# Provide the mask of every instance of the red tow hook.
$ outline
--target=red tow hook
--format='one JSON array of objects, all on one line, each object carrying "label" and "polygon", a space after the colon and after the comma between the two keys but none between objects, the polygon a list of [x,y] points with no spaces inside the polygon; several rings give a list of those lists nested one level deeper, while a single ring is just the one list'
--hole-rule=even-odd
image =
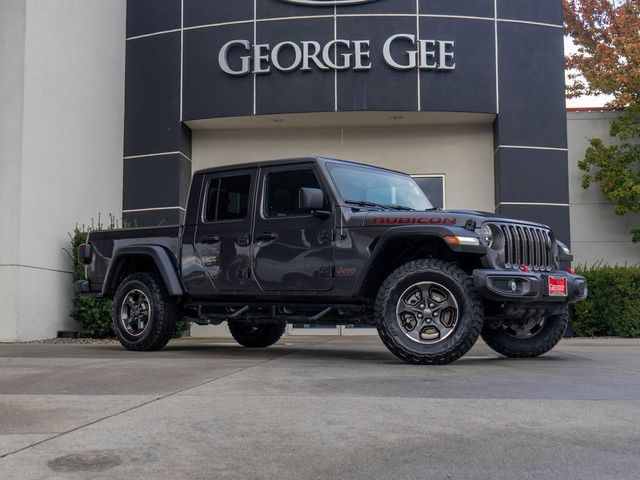
[{"label": "red tow hook", "polygon": [[574,275],[575,273],[575,271],[573,267],[570,267],[566,269],[567,273],[570,273],[568,274]]},{"label": "red tow hook", "polygon": [[529,267],[526,265],[522,264],[521,266],[520,264],[520,270],[526,273],[530,272],[529,271]]}]

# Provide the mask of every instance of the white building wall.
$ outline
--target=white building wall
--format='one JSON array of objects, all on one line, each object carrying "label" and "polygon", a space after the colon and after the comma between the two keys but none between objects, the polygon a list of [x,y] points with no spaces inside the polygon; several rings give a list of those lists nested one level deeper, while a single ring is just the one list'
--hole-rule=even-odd
[{"label": "white building wall", "polygon": [[23,100],[25,24],[26,6],[24,0],[0,0],[0,182],[0,342],[4,339],[14,339],[17,333],[18,303],[17,299],[19,270],[16,266],[19,262],[19,233],[22,142],[22,122]]},{"label": "white building wall", "polygon": [[611,264],[640,264],[640,245],[632,242],[630,231],[640,226],[640,214],[615,215],[613,206],[602,193],[599,184],[594,184],[587,190],[582,188],[581,183],[584,173],[578,167],[578,161],[583,160],[590,138],[601,138],[607,144],[611,144],[609,133],[610,125],[616,114],[612,112],[573,112],[568,114],[569,179],[572,243],[572,249],[576,264],[590,265],[601,261]]},{"label": "white building wall", "polygon": [[[100,213],[121,215],[124,104],[125,0],[2,0],[3,10],[7,1],[23,10],[25,21],[24,49],[22,57],[24,81],[3,93],[22,99],[22,122],[11,119],[21,127],[21,153],[12,157],[16,159],[19,174],[14,174],[13,208],[0,204],[1,218],[11,209],[17,217],[11,223],[20,238],[17,244],[0,237],[2,249],[15,259],[10,279],[17,287],[17,292],[1,293],[17,304],[14,315],[0,315],[0,340],[28,340],[55,336],[58,329],[77,328],[68,317],[72,293],[71,262],[64,250],[69,244],[68,234],[76,223],[88,223]],[[3,150],[1,162],[3,168],[9,163]],[[5,133],[6,122],[3,118],[0,128]],[[0,58],[4,65],[6,59],[3,51]],[[17,329],[11,326],[17,320]]]},{"label": "white building wall", "polygon": [[367,163],[415,174],[446,174],[446,208],[460,208],[484,210],[492,213],[495,209],[493,151],[493,131],[491,123],[468,125],[440,125],[332,128],[281,128],[242,130],[213,130],[193,131],[193,170],[234,163],[241,163],[262,160],[318,155]]}]

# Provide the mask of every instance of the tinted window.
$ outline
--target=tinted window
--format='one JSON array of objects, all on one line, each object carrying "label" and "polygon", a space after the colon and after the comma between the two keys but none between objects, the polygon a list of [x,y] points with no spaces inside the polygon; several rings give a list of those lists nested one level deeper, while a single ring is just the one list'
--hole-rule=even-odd
[{"label": "tinted window", "polygon": [[244,219],[247,217],[251,183],[251,178],[248,174],[241,176],[227,177],[212,180],[209,186],[206,203],[205,220],[209,222],[214,221],[235,220]]},{"label": "tinted window", "polygon": [[312,170],[300,170],[269,173],[267,178],[266,213],[267,217],[280,217],[307,214],[299,209],[299,189],[303,187],[310,188],[321,188],[315,175]]},{"label": "tinted window", "polygon": [[440,176],[434,176],[432,177],[424,176],[413,177],[416,182],[430,200],[434,207],[442,209],[444,206],[444,178]]}]

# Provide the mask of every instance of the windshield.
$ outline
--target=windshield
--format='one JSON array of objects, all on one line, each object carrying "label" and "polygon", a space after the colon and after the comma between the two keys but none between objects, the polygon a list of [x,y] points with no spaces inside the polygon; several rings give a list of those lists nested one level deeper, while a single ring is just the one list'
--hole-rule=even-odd
[{"label": "windshield", "polygon": [[368,167],[336,163],[327,163],[326,165],[333,181],[337,188],[340,195],[345,202],[358,202],[376,204],[381,206],[400,207],[422,211],[434,208],[432,204],[424,193],[411,177],[393,172]]}]

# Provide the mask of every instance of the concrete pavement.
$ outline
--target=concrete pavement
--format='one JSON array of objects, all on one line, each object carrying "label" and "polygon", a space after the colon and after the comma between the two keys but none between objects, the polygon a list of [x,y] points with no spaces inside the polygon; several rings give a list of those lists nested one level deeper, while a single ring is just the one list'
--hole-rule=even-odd
[{"label": "concrete pavement", "polygon": [[187,339],[174,341],[162,353],[130,353],[115,345],[0,344],[0,479],[108,479],[133,478],[166,479],[319,479],[336,478],[573,479],[640,478],[640,340],[564,340],[556,350],[539,359],[512,360],[499,357],[481,343],[459,362],[444,367],[407,366],[389,354],[376,337],[289,337],[270,349],[248,350],[222,339]]}]

